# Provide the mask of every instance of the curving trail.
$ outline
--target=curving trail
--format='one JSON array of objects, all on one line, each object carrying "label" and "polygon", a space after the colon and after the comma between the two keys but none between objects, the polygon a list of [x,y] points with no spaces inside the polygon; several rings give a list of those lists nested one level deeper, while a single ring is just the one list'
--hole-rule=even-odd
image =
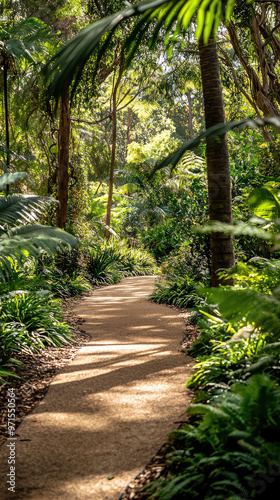
[{"label": "curving trail", "polygon": [[155,277],[134,277],[124,279],[120,284],[97,289],[89,296],[82,299],[74,311],[85,320],[84,329],[92,335],[92,340],[80,349],[74,360],[55,377],[45,397],[31,413],[27,415],[17,430],[16,453],[16,493],[8,493],[6,484],[7,464],[7,442],[0,449],[0,499],[43,500],[117,500],[126,484],[148,463],[164,442],[167,433],[173,430],[189,402],[189,396],[183,385],[189,376],[191,359],[179,352],[184,330],[184,322],[173,309],[146,301],[153,288]]}]

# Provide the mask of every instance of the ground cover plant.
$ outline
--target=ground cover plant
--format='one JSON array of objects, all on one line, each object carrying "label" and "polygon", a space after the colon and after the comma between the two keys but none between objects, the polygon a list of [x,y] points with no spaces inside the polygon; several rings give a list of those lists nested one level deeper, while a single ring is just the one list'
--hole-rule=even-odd
[{"label": "ground cover plant", "polygon": [[[55,200],[38,196],[25,196],[17,194],[0,196],[0,244],[1,248],[0,269],[0,323],[1,333],[0,340],[1,358],[0,362],[1,380],[5,381],[4,377],[15,376],[9,369],[18,366],[18,362],[14,356],[19,352],[36,352],[48,345],[61,345],[68,342],[72,338],[68,325],[64,322],[58,302],[52,299],[49,291],[44,289],[43,281],[39,276],[33,275],[33,280],[24,276],[24,267],[29,259],[29,269],[31,259],[40,257],[41,253],[53,254],[64,248],[68,249],[77,245],[76,239],[56,228],[32,223],[40,218],[47,206]],[[9,185],[24,177],[24,173],[9,174],[5,173],[0,178],[0,189],[4,190]],[[26,285],[28,281],[31,289],[26,291]]]},{"label": "ground cover plant", "polygon": [[193,403],[187,410],[190,422],[171,434],[169,445],[174,449],[168,455],[168,474],[166,478],[157,480],[147,486],[148,498],[165,499],[195,498],[199,499],[246,498],[277,498],[280,472],[279,454],[280,450],[279,419],[278,410],[280,398],[280,354],[279,329],[280,325],[279,292],[279,268],[277,259],[254,258],[248,264],[240,263],[227,274],[236,276],[236,284],[234,288],[227,286],[213,289],[200,286],[196,291],[201,300],[196,313],[191,320],[199,325],[201,335],[188,352],[198,358],[193,373],[186,386],[196,391]]},{"label": "ground cover plant", "polygon": [[125,241],[115,241],[112,243],[108,243],[105,245],[92,247],[86,257],[86,275],[89,281],[95,285],[117,283],[123,276],[135,276],[140,275],[153,274],[156,272],[157,268],[156,262],[152,255],[150,254],[142,248],[132,248],[127,245]]}]

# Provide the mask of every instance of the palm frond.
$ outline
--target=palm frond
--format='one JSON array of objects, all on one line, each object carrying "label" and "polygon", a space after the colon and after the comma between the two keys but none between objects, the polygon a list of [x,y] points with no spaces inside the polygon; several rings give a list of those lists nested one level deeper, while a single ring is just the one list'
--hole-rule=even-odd
[{"label": "palm frond", "polygon": [[[153,46],[162,27],[166,30],[166,44],[175,39],[177,34],[184,33],[190,24],[193,17],[197,12],[197,37],[200,37],[203,31],[204,41],[207,41],[213,28],[215,32],[222,18],[223,0],[145,0],[135,5],[129,4],[126,8],[98,21],[82,30],[62,47],[47,65],[45,69],[48,76],[51,80],[49,91],[58,98],[65,91],[65,83],[69,84],[74,80],[72,94],[75,92],[85,65],[96,48],[99,47],[99,54],[105,54],[107,46],[106,38],[100,48],[100,42],[105,35],[111,37],[119,24],[126,20],[136,16],[142,16],[136,24],[125,42],[125,49],[128,54],[127,65],[133,57],[152,22],[156,22],[149,45]],[[234,6],[235,0],[226,0],[226,18],[229,19]],[[175,33],[171,37],[171,30],[176,26]]]},{"label": "palm frond", "polygon": [[44,212],[47,206],[53,203],[58,203],[53,197],[44,197],[32,195],[22,195],[17,194],[6,197],[0,195],[0,224],[17,225],[15,224],[22,223],[24,224],[36,221]]},{"label": "palm frond", "polygon": [[17,172],[15,173],[4,173],[4,174],[0,176],[0,191],[3,191],[6,186],[14,183],[23,178],[27,175],[26,172]]},{"label": "palm frond", "polygon": [[280,117],[264,117],[259,119],[245,118],[237,121],[222,123],[209,128],[190,141],[184,144],[178,149],[172,153],[164,160],[157,164],[150,175],[152,177],[157,171],[167,167],[174,169],[183,157],[186,151],[195,149],[203,140],[207,141],[214,140],[232,130],[237,129],[242,130],[247,127],[255,129],[267,125],[273,126],[280,129]]},{"label": "palm frond", "polygon": [[26,261],[30,255],[36,258],[44,251],[51,255],[63,250],[77,247],[77,240],[71,235],[55,227],[45,226],[37,224],[38,225],[29,225],[13,228],[0,236],[0,278],[4,280],[12,273],[11,258],[17,261],[20,266],[25,261]]},{"label": "palm frond", "polygon": [[249,223],[228,224],[218,221],[209,221],[209,222],[200,227],[195,227],[192,231],[199,233],[222,232],[227,235],[232,234],[235,236],[257,237],[265,241],[271,242],[277,241],[275,234],[269,232],[262,228],[257,227]]}]

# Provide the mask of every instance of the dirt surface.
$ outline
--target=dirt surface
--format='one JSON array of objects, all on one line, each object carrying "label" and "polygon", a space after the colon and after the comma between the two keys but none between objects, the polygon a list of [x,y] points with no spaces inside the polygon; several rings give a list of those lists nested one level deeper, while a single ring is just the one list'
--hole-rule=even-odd
[{"label": "dirt surface", "polygon": [[6,479],[9,450],[6,442],[0,450],[1,477],[0,498],[48,500],[60,498],[70,500],[117,500],[126,484],[151,460],[165,440],[166,434],[173,429],[188,405],[190,396],[184,388],[184,384],[190,373],[191,360],[180,352],[180,345],[184,332],[184,320],[178,316],[178,312],[167,307],[148,302],[146,298],[152,290],[154,278],[150,277],[126,278],[121,284],[95,290],[92,295],[81,300],[75,308],[78,315],[86,320],[82,327],[93,339],[80,349],[74,360],[55,377],[45,397],[35,409],[27,415],[18,429],[16,439],[16,493],[8,493]]},{"label": "dirt surface", "polygon": [[79,318],[72,310],[80,299],[71,297],[65,300],[63,312],[65,319],[71,328],[73,337],[73,343],[67,344],[61,347],[48,347],[38,353],[26,354],[22,353],[17,355],[17,359],[24,364],[16,369],[11,369],[21,378],[15,378],[9,383],[4,384],[0,386],[0,445],[5,442],[8,436],[7,420],[8,414],[7,401],[8,387],[12,387],[15,389],[17,401],[17,409],[15,421],[16,428],[20,424],[22,420],[39,402],[45,395],[52,380],[61,368],[69,363],[73,358],[80,348],[90,340],[91,336],[83,331],[83,320]]}]

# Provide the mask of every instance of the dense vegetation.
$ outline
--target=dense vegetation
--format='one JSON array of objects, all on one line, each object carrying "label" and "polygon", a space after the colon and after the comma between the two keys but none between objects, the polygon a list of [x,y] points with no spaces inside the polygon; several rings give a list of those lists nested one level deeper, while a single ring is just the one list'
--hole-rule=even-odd
[{"label": "dense vegetation", "polygon": [[[280,380],[280,261],[279,248],[280,202],[278,134],[279,124],[279,84],[280,38],[278,2],[236,1],[157,0],[138,3],[60,0],[55,2],[5,0],[1,6],[0,45],[1,80],[0,173],[0,381],[7,384],[16,376],[17,355],[71,342],[71,330],[62,318],[62,299],[80,295],[96,286],[116,283],[124,276],[162,274],[150,299],[182,308],[193,308],[192,322],[198,325],[201,335],[189,352],[197,359],[196,370],[186,385],[195,390],[195,399],[187,411],[189,422],[171,436],[168,476],[152,483],[145,495],[163,500],[174,499],[277,498],[280,473]],[[115,14],[123,8],[122,16]]]}]

